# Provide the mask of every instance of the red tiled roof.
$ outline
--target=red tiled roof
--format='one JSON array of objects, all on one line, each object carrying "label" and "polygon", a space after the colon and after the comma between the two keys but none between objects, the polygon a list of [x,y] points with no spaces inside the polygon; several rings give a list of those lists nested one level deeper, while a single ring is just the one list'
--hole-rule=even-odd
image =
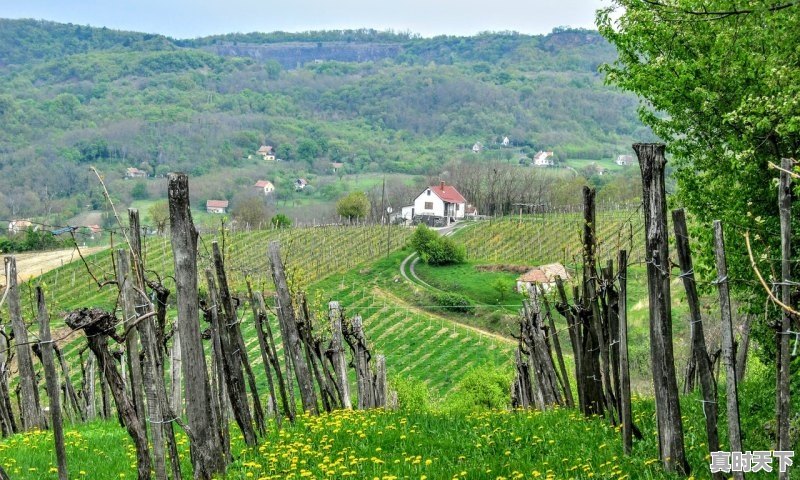
[{"label": "red tiled roof", "polygon": [[227,208],[229,204],[230,203],[226,200],[208,200],[207,203],[207,208]]},{"label": "red tiled roof", "polygon": [[444,201],[450,203],[466,203],[466,200],[464,198],[456,188],[450,185],[447,185],[443,182],[438,185],[428,187],[431,191]]},{"label": "red tiled roof", "polygon": [[269,181],[264,180],[260,180],[255,183],[257,184],[253,185],[257,188],[264,188],[269,186],[273,186],[273,184]]},{"label": "red tiled roof", "polygon": [[521,276],[520,276],[518,280],[523,282],[540,283],[549,283],[555,281],[555,277],[558,276],[567,281],[570,277],[564,266],[559,263],[552,263],[533,268]]}]

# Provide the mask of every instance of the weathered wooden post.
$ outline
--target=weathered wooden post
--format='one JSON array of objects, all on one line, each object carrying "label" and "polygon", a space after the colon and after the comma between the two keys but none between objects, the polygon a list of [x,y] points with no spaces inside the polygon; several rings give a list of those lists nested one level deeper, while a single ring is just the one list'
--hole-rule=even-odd
[{"label": "weathered wooden post", "polygon": [[181,340],[182,373],[185,380],[186,406],[189,427],[192,433],[191,455],[195,479],[209,479],[216,474],[222,474],[225,470],[225,462],[216,428],[214,416],[210,415],[212,411],[211,392],[199,325],[198,284],[197,277],[197,240],[198,234],[193,224],[190,210],[188,176],[182,173],[171,173],[169,177],[168,195],[169,199],[171,238],[177,294],[178,330]]},{"label": "weathered wooden post", "polygon": [[[691,350],[699,376],[703,398],[703,407],[709,452],[720,451],[717,423],[717,412],[718,412],[716,383],[714,379],[710,360],[708,356],[701,314],[699,297],[697,291],[694,273],[685,214],[683,209],[672,210],[673,225],[675,233],[679,264],[681,271],[680,277],[685,288],[690,315]],[[724,475],[720,472],[711,475],[716,479],[722,479]]]},{"label": "weathered wooden post", "polygon": [[144,385],[142,368],[140,358],[139,333],[139,326],[135,323],[138,317],[136,309],[134,278],[132,278],[128,253],[124,250],[118,249],[115,257],[117,278],[117,285],[121,294],[124,329],[128,332],[125,338],[126,366],[129,377],[129,386],[132,401],[143,430],[147,431],[144,396],[143,389]]},{"label": "weathered wooden post", "polygon": [[[778,355],[777,363],[776,416],[778,432],[777,450],[792,450],[790,435],[790,374],[791,358],[789,350],[789,337],[791,333],[791,315],[783,308],[780,329],[776,335]],[[778,201],[781,230],[781,301],[786,305],[791,305],[791,211],[792,203],[791,176],[790,172],[794,163],[793,159],[784,158],[781,162],[782,169],[780,177]],[[788,479],[789,473],[780,473],[781,480]]]},{"label": "weathered wooden post", "polygon": [[49,322],[49,315],[47,311],[43,292],[41,287],[36,286],[36,295],[38,308],[39,336],[39,343],[46,382],[46,389],[50,401],[49,406],[51,417],[51,426],[53,431],[59,480],[67,480],[68,476],[64,436],[59,393],[58,378],[54,363],[53,341],[51,337]]},{"label": "weathered wooden post", "polygon": [[[141,229],[138,209],[128,209],[129,219],[132,265],[131,280],[135,285],[133,298],[139,298],[134,307],[139,317],[148,316],[142,320],[139,327],[143,352],[144,375],[147,406],[150,416],[156,478],[166,480],[166,454],[165,449],[169,451],[173,478],[181,478],[181,470],[173,426],[173,415],[170,411],[163,367],[163,344],[160,340],[153,314],[158,318],[164,312],[166,305],[156,308],[147,297],[145,291],[144,260],[142,254]],[[157,284],[154,293],[159,303],[163,302],[166,289]],[[159,326],[158,331],[164,331]]]},{"label": "weathered wooden post", "polygon": [[181,416],[184,412],[182,376],[182,360],[180,333],[176,328],[172,337],[172,346],[170,349],[170,398],[172,411]]},{"label": "weathered wooden post", "polygon": [[42,414],[29,342],[27,330],[22,317],[21,310],[20,296],[17,278],[16,260],[14,256],[6,256],[5,262],[7,277],[7,297],[9,314],[14,334],[14,339],[16,346],[18,371],[20,390],[20,410],[23,430],[45,429],[45,422]]},{"label": "weathered wooden post", "polygon": [[645,258],[647,266],[650,322],[650,346],[658,424],[660,457],[667,471],[676,471],[683,474],[689,474],[689,467],[685,454],[683,430],[675,371],[672,335],[670,281],[670,266],[668,254],[668,239],[666,209],[666,196],[664,179],[666,160],[664,155],[666,147],[662,144],[634,144],[633,148],[639,160],[642,177],[646,240]]},{"label": "weathered wooden post", "polygon": [[267,409],[268,414],[274,411],[277,424],[280,428],[281,422],[281,415],[278,406],[277,399],[271,366],[271,352],[267,343],[263,328],[263,324],[267,322],[266,312],[261,310],[258,302],[252,288],[249,278],[247,280],[248,296],[253,314],[261,358],[268,384],[270,396],[270,403]]},{"label": "weathered wooden post", "polygon": [[338,301],[331,301],[329,304],[329,316],[331,328],[331,339],[329,349],[331,362],[333,366],[343,408],[348,409],[352,409],[352,404],[350,396],[350,387],[347,375],[347,366],[342,329],[342,312]]},{"label": "weathered wooden post", "polygon": [[274,282],[276,289],[276,297],[278,313],[285,348],[289,355],[300,390],[302,404],[305,411],[315,415],[319,413],[316,394],[313,385],[313,380],[303,350],[300,338],[295,314],[286,278],[283,264],[280,255],[280,247],[278,241],[270,241],[268,253]]},{"label": "weathered wooden post", "polygon": [[622,426],[623,447],[626,454],[630,455],[632,450],[632,432],[633,428],[631,396],[627,326],[627,264],[628,260],[626,250],[620,250],[618,258],[619,310],[619,329],[618,336],[620,346],[619,350],[620,392],[620,419]]},{"label": "weathered wooden post", "polygon": [[[281,369],[275,344],[274,338],[269,320],[265,316],[262,323],[262,327],[266,333],[267,351],[272,367],[275,372],[278,383],[279,392],[285,415],[289,418],[290,422],[294,423],[294,410],[288,399],[287,390],[287,383],[284,379]],[[254,294],[259,306],[260,311],[266,312],[266,307],[263,297],[260,292],[255,292]]]},{"label": "weathered wooden post", "polygon": [[[726,390],[727,412],[729,444],[730,451],[741,452],[742,450],[737,381],[732,322],[732,316],[728,283],[724,238],[722,223],[716,219],[713,223],[717,274],[716,282],[719,291],[720,309],[722,324],[722,358],[726,368]],[[744,473],[733,471],[733,476],[737,479],[744,479]]]},{"label": "weathered wooden post", "polygon": [[385,355],[380,354],[376,356],[375,382],[374,389],[375,407],[386,407],[388,389],[387,385],[386,364],[386,359]]},{"label": "weathered wooden post", "polygon": [[8,361],[9,343],[6,336],[5,329],[5,325],[0,324],[0,421],[2,424],[2,432],[4,436],[13,434],[17,432],[17,427],[11,403],[8,385],[8,378],[9,368]]},{"label": "weathered wooden post", "polygon": [[132,439],[136,450],[137,464],[137,475],[140,480],[150,479],[151,463],[146,432],[142,429],[133,404],[126,390],[121,376],[116,367],[116,361],[109,349],[108,338],[113,335],[116,341],[123,342],[121,338],[115,334],[115,328],[118,323],[117,319],[111,314],[99,308],[86,308],[68,313],[64,322],[73,330],[84,330],[89,347],[95,355],[116,404],[118,413],[123,425]]},{"label": "weathered wooden post", "polygon": [[[230,326],[225,325],[230,322],[226,314],[214,321],[219,327],[211,331],[219,335],[222,358],[218,359],[224,367],[224,375],[225,385],[236,422],[243,435],[246,444],[251,447],[256,445],[257,439],[252,423],[252,419],[247,400],[246,388],[238,348],[231,335]],[[221,298],[211,270],[207,268],[206,275],[208,284],[210,307],[213,316],[228,307],[220,306],[225,303]]]},{"label": "weathered wooden post", "polygon": [[571,408],[575,406],[570,383],[565,363],[558,333],[554,321],[549,302],[542,286],[539,285],[540,297],[545,308],[546,315],[550,332],[549,338],[552,338],[560,373],[559,379],[561,380],[567,406]]}]

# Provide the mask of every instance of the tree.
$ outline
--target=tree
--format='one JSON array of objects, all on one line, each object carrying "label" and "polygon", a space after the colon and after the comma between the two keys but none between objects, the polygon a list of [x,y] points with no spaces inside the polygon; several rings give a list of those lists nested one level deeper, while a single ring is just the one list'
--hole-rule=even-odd
[{"label": "tree", "polygon": [[365,218],[370,208],[370,203],[365,193],[363,192],[352,192],[341,198],[337,203],[336,208],[337,214],[351,221]]},{"label": "tree", "polygon": [[232,217],[243,225],[248,225],[252,228],[257,228],[267,223],[270,212],[265,199],[261,194],[248,192],[247,194],[241,195],[234,198],[233,207],[231,211]]},{"label": "tree", "polygon": [[[793,2],[749,2],[744,5],[732,0],[677,0],[669,3],[653,0],[614,0],[613,5],[598,12],[597,23],[601,34],[617,47],[619,60],[603,67],[608,81],[639,95],[645,103],[640,109],[640,118],[667,142],[677,184],[676,199],[693,215],[692,237],[701,241],[694,270],[701,276],[711,280],[715,277],[711,229],[713,219],[721,219],[727,228],[752,229],[758,233],[758,245],[762,253],[778,252],[780,245],[777,197],[774,181],[778,172],[769,169],[769,162],[779,164],[782,157],[796,157],[800,151],[800,107],[796,100],[800,91],[800,52],[796,47],[800,41],[800,6]],[[755,281],[742,240],[727,244],[730,277],[745,280],[731,283],[732,293],[752,310],[763,309],[764,293]],[[762,342],[765,353],[774,352],[773,342]],[[771,271],[771,266],[762,258],[761,271]],[[800,231],[795,221],[795,235]]]},{"label": "tree", "polygon": [[131,191],[131,196],[136,200],[142,200],[148,198],[149,194],[146,183],[141,181],[135,184]]},{"label": "tree", "polygon": [[148,208],[147,213],[156,229],[158,234],[161,235],[165,232],[166,226],[169,221],[169,206],[167,200],[163,200],[154,203]]},{"label": "tree", "polygon": [[466,254],[464,246],[457,244],[454,240],[449,237],[444,237],[440,235],[435,231],[423,224],[419,224],[410,240],[411,245],[419,255],[424,262],[433,265],[439,265],[458,264],[466,261]]},{"label": "tree", "polygon": [[270,223],[276,228],[287,228],[291,226],[291,220],[285,214],[279,213],[271,218]]}]

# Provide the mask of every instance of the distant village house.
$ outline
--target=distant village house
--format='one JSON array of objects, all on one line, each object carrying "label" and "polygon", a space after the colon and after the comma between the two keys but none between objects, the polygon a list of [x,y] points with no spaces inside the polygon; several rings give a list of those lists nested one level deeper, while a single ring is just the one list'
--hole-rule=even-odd
[{"label": "distant village house", "polygon": [[633,164],[634,162],[634,157],[631,155],[618,155],[615,161],[615,163],[619,166],[628,166]]},{"label": "distant village house", "polygon": [[344,168],[344,163],[338,162],[332,162],[331,164],[331,168],[333,173],[337,173],[340,170]]},{"label": "distant village house", "polygon": [[125,177],[130,179],[137,178],[147,178],[149,174],[145,171],[134,167],[127,167]]},{"label": "distant village house", "polygon": [[261,156],[264,160],[271,161],[275,161],[275,156],[273,152],[273,147],[268,145],[262,145],[257,151],[256,153]]},{"label": "distant village house", "polygon": [[8,225],[8,234],[16,234],[24,232],[31,228],[35,231],[38,231],[39,227],[38,225],[34,225],[31,221],[22,219],[10,221]]},{"label": "distant village house", "polygon": [[536,267],[521,275],[517,280],[517,291],[521,293],[527,292],[531,288],[541,285],[545,292],[556,285],[556,277],[560,277],[564,282],[571,278],[565,267],[559,263],[553,263]]},{"label": "distant village house", "polygon": [[265,195],[269,195],[275,191],[275,187],[273,183],[267,180],[260,180],[255,183],[254,188],[258,189]]},{"label": "distant village house", "polygon": [[305,189],[309,184],[307,180],[303,178],[297,178],[294,183],[295,191],[301,191]]},{"label": "distant village house", "polygon": [[505,136],[502,141],[502,145],[505,147],[506,147],[510,145],[510,141],[509,137]]},{"label": "distant village house", "polygon": [[227,210],[230,203],[226,200],[208,200],[206,206],[207,212],[217,214],[223,214],[227,213]]},{"label": "distant village house", "polygon": [[480,142],[476,142],[472,147],[472,151],[475,153],[479,153],[481,151],[483,147],[481,143]]},{"label": "distant village house", "polygon": [[554,152],[550,151],[538,151],[534,156],[533,162],[533,166],[542,167],[555,166]]}]

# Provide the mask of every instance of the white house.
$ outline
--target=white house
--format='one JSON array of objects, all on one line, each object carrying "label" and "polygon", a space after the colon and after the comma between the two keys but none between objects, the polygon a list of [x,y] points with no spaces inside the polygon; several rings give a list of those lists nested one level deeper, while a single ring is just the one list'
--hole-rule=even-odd
[{"label": "white house", "polygon": [[38,231],[40,225],[34,225],[31,221],[23,219],[9,221],[8,227],[8,234],[17,234],[25,231],[30,228],[33,228],[34,231]]},{"label": "white house", "polygon": [[227,210],[230,203],[226,200],[207,200],[207,212],[210,213],[223,214],[227,213]]},{"label": "white house", "polygon": [[555,164],[553,156],[555,154],[551,151],[538,151],[534,156],[533,162],[533,166],[541,167],[552,166]]},{"label": "white house", "polygon": [[[450,185],[446,185],[443,180],[439,185],[427,187],[414,201],[410,214],[410,218],[417,216],[423,216],[446,217],[448,221],[464,218],[466,211],[467,202],[457,189]],[[409,207],[403,207],[402,213],[405,219]]]},{"label": "white house", "polygon": [[615,161],[616,164],[620,166],[628,166],[633,164],[634,162],[634,157],[631,155],[618,155]]},{"label": "white house", "polygon": [[565,267],[559,263],[552,263],[533,268],[519,277],[517,280],[517,291],[521,293],[526,292],[533,286],[541,285],[545,291],[556,285],[556,277],[560,277],[563,280],[569,280],[570,276]]},{"label": "white house", "polygon": [[260,180],[255,183],[254,188],[260,190],[264,195],[268,195],[275,191],[275,187],[273,183],[269,181],[265,180]]},{"label": "white house", "polygon": [[480,142],[476,142],[472,147],[472,151],[475,153],[479,153],[482,149],[483,146],[482,145]]},{"label": "white house", "polygon": [[295,180],[294,185],[296,191],[300,191],[305,189],[306,185],[307,187],[309,183],[305,178],[299,178]]},{"label": "white house", "polygon": [[139,169],[134,167],[126,168],[125,178],[148,178],[148,172]]},{"label": "white house", "polygon": [[505,136],[502,141],[502,146],[506,147],[509,146],[510,142],[510,141],[509,137]]}]

